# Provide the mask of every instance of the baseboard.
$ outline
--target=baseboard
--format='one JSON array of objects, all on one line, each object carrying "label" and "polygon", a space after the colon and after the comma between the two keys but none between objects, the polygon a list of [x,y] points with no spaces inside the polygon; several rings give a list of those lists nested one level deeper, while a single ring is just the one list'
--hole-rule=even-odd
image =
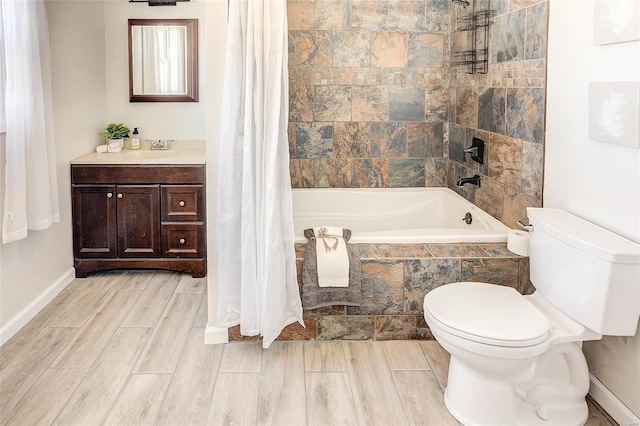
[{"label": "baseboard", "polygon": [[207,326],[205,330],[204,339],[204,344],[219,344],[228,343],[228,329],[219,327],[211,327]]},{"label": "baseboard", "polygon": [[590,388],[589,393],[594,400],[621,426],[636,426],[640,425],[640,417],[637,416],[612,393],[600,380],[590,373]]},{"label": "baseboard", "polygon": [[42,293],[19,313],[0,329],[0,346],[4,344],[32,319],[39,312],[61,292],[75,277],[75,269],[71,267]]}]

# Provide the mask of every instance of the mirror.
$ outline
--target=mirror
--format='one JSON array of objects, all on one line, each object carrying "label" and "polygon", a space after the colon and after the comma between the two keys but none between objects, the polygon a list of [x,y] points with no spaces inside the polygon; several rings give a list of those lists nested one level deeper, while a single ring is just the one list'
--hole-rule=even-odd
[{"label": "mirror", "polygon": [[130,102],[198,102],[198,68],[197,19],[129,19],[129,90]]}]

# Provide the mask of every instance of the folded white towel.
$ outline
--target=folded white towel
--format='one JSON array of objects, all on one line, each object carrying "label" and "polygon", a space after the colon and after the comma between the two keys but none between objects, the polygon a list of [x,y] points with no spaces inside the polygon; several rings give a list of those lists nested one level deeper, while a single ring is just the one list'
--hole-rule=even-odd
[{"label": "folded white towel", "polygon": [[316,240],[316,249],[317,263],[318,283],[319,287],[348,287],[349,283],[349,260],[345,242],[343,236],[343,228],[328,226],[314,227],[313,230]]},{"label": "folded white towel", "polygon": [[104,145],[98,145],[96,149],[96,152],[99,153],[106,153],[107,151],[107,146],[103,144]]}]

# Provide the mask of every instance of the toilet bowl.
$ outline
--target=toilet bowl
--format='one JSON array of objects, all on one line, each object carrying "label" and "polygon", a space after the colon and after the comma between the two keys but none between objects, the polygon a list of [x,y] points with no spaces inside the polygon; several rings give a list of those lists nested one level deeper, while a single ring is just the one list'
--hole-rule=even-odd
[{"label": "toilet bowl", "polygon": [[634,335],[640,314],[640,288],[634,283],[640,271],[640,245],[630,241],[562,210],[535,208],[527,208],[528,216],[534,230],[529,239],[531,281],[536,288],[535,294],[524,296],[511,287],[479,282],[461,282],[443,285],[427,292],[423,303],[425,319],[436,340],[451,354],[445,398],[446,407],[457,420],[466,425],[583,425],[589,417],[585,397],[589,389],[589,372],[581,347],[582,341],[599,339],[604,335]]},{"label": "toilet bowl", "polygon": [[445,393],[445,404],[454,417],[465,425],[502,425],[535,424],[581,425],[586,421],[588,414],[585,397],[589,387],[588,369],[580,346],[581,341],[601,337],[556,310],[538,295],[523,296],[510,287],[474,282],[460,282],[442,286],[428,293],[423,303],[425,318],[434,336],[445,350],[451,354],[448,383]]}]

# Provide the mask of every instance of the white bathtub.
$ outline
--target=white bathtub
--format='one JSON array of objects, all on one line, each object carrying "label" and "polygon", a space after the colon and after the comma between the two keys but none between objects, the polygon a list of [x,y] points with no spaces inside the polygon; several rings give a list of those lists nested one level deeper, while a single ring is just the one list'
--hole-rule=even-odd
[{"label": "white bathtub", "polygon": [[[388,188],[344,189],[293,189],[293,211],[296,242],[302,243],[307,242],[302,231],[315,226],[336,226],[353,230],[350,243],[443,243],[466,242],[506,242],[509,228],[479,208],[448,188]],[[473,220],[468,226],[463,219],[467,212],[471,213]]]}]

